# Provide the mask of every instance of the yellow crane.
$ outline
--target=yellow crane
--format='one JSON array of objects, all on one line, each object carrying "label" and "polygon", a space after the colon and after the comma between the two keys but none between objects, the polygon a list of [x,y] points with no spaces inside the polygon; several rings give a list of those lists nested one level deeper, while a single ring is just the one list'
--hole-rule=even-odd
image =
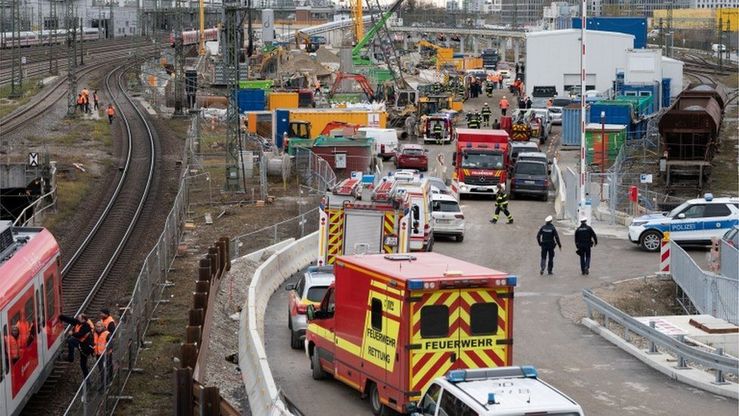
[{"label": "yellow crane", "polygon": [[199,56],[203,56],[206,54],[205,47],[205,15],[204,0],[199,0]]},{"label": "yellow crane", "polygon": [[364,36],[363,9],[363,5],[362,0],[351,0],[352,2],[353,29],[354,41],[356,45]]}]

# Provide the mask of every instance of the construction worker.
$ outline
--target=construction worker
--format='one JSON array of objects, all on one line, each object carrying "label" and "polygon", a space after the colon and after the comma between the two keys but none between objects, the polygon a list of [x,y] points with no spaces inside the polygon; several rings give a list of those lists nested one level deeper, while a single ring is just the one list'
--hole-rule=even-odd
[{"label": "construction worker", "polygon": [[99,97],[97,93],[97,91],[96,89],[93,93],[93,101],[94,105],[93,109],[96,111],[100,110],[99,109]]},{"label": "construction worker", "polygon": [[554,218],[550,215],[545,218],[545,223],[539,230],[537,234],[537,242],[541,249],[540,272],[542,276],[546,265],[549,276],[553,274],[553,260],[555,253],[554,249],[557,245],[561,251],[561,243],[556,229],[552,222]]},{"label": "construction worker", "polygon": [[106,114],[107,114],[109,120],[109,124],[112,124],[114,118],[116,113],[114,108],[112,104],[109,104],[106,110]]},{"label": "construction worker", "polygon": [[20,331],[16,324],[11,327],[11,332],[10,336],[5,336],[6,351],[8,356],[9,356],[12,364],[13,364],[20,360],[23,346],[20,340]]},{"label": "construction worker", "polygon": [[103,307],[100,312],[99,317],[101,322],[105,325],[105,329],[112,335],[115,331],[116,327],[116,323],[114,319],[110,314],[109,308]]},{"label": "construction worker", "polygon": [[581,273],[584,275],[588,275],[590,266],[591,254],[591,248],[598,245],[597,236],[592,227],[587,224],[587,217],[582,217],[580,226],[576,230],[574,235],[575,243],[577,251],[576,252],[580,258]]},{"label": "construction worker", "polygon": [[84,109],[83,107],[83,109],[85,113],[89,113],[90,112],[89,103],[89,91],[86,87],[82,89],[81,94],[83,98]]},{"label": "construction worker", "polygon": [[492,112],[487,102],[485,102],[481,110],[482,120],[482,124],[485,128],[490,126],[490,117]]},{"label": "construction worker", "polygon": [[550,98],[549,98],[546,103],[546,107],[548,108],[552,107],[553,103],[553,100]]},{"label": "construction worker", "polygon": [[505,116],[509,107],[510,104],[509,103],[505,95],[503,97],[499,102],[499,107],[501,110],[502,115]]},{"label": "construction worker", "polygon": [[469,120],[467,122],[467,127],[473,129],[479,129],[480,127],[480,119],[478,118],[477,113],[472,113],[470,116]]},{"label": "construction worker", "polygon": [[498,221],[501,210],[507,217],[507,224],[513,223],[513,218],[508,209],[508,196],[505,192],[505,184],[501,183],[498,187],[497,192],[495,196],[495,209],[494,214],[490,222],[494,224]]},{"label": "construction worker", "polygon": [[76,101],[77,108],[81,111],[84,111],[84,99],[81,93],[79,93],[77,98]]},{"label": "construction worker", "polygon": [[442,135],[443,137],[443,127],[441,122],[437,121],[434,125],[432,130],[434,138],[435,138],[436,144],[443,144]]},{"label": "construction worker", "polygon": [[494,90],[498,88],[499,75],[497,73],[493,73],[491,76],[492,86]]},{"label": "construction worker", "polygon": [[87,362],[89,357],[94,351],[92,334],[94,330],[94,326],[91,320],[88,319],[85,314],[80,314],[75,318],[63,315],[59,315],[59,319],[63,322],[74,326],[68,333],[70,335],[67,340],[68,348],[67,362],[74,362],[74,351],[79,348],[80,354],[80,367],[84,378],[86,378],[89,372]]},{"label": "construction worker", "polygon": [[[95,329],[93,334],[94,344],[94,352],[97,362],[98,370],[100,374],[101,382],[99,390],[102,391],[110,380],[109,374],[111,374],[112,366],[112,356],[108,350],[106,354],[106,348],[110,340],[111,332],[108,331],[103,321],[99,321],[95,323]],[[105,358],[101,359],[105,354]]]}]

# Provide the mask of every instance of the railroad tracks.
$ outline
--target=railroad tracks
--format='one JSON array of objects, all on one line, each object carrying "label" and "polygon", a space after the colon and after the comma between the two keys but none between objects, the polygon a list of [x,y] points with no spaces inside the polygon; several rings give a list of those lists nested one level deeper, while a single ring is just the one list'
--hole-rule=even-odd
[{"label": "railroad tracks", "polygon": [[[136,242],[128,242],[137,223],[140,218],[154,178],[156,156],[153,129],[125,89],[124,75],[128,68],[128,64],[116,68],[105,77],[105,86],[118,111],[117,123],[121,124],[125,146],[125,155],[115,181],[116,185],[106,205],[97,212],[93,218],[98,218],[81,244],[62,270],[62,283],[65,302],[64,312],[69,315],[81,313],[96,314],[102,306],[107,306],[108,299],[124,281],[126,271],[136,259]],[[78,381],[78,377],[70,377],[69,371],[77,370],[68,363],[58,360],[54,370],[40,390],[31,400],[23,411],[25,415],[48,414],[50,403],[56,403],[61,408],[66,408],[67,401],[75,394],[68,392],[61,403],[64,392],[56,382],[64,378]]]}]

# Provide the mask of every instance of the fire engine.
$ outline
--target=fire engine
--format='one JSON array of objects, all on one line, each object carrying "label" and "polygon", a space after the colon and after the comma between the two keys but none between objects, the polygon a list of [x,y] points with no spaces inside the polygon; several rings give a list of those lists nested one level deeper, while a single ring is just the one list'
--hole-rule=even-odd
[{"label": "fire engine", "polygon": [[318,307],[311,305],[307,308],[308,324],[305,346],[311,365],[313,379],[322,379],[328,374],[368,396],[374,413],[379,414],[387,409],[403,412],[409,405],[419,399],[423,390],[436,378],[454,369],[510,366],[512,360],[513,298],[516,276],[435,253],[391,254],[340,256],[335,263],[335,279]]},{"label": "fire engine", "polygon": [[342,181],[324,196],[319,206],[319,237],[317,265],[332,265],[338,255],[364,253],[404,253],[410,250],[409,229],[413,212],[408,193],[398,189],[395,179],[384,178],[375,185],[374,177],[356,172],[351,177]]},{"label": "fire engine", "polygon": [[509,163],[509,137],[507,131],[501,130],[457,129],[458,139],[452,163],[455,169],[452,176],[452,192],[459,198],[462,194],[485,193],[497,193],[498,184],[505,184],[507,177],[507,170]]}]

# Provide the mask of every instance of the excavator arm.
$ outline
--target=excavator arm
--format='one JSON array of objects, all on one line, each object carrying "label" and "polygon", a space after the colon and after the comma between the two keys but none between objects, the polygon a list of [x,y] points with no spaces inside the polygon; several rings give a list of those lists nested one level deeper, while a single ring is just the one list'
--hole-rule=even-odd
[{"label": "excavator arm", "polygon": [[357,57],[360,55],[361,51],[375,36],[378,32],[385,24],[389,18],[400,6],[404,0],[396,0],[387,11],[384,12],[381,17],[364,36],[361,40],[359,40],[352,50],[352,55]]}]

